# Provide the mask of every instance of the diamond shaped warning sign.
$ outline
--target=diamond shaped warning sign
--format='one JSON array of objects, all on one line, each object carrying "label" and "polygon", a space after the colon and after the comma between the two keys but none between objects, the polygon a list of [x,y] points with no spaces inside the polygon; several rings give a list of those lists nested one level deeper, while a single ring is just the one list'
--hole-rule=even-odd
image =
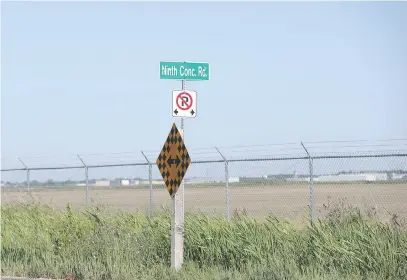
[{"label": "diamond shaped warning sign", "polygon": [[179,131],[175,123],[174,123],[167,138],[161,151],[156,161],[156,163],[171,197],[172,198],[176,193],[182,181],[191,162],[189,155],[183,140]]}]

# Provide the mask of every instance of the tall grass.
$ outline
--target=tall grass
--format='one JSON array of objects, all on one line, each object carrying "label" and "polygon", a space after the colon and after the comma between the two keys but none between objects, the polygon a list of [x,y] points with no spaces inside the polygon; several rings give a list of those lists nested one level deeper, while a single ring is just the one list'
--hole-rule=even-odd
[{"label": "tall grass", "polygon": [[151,220],[142,213],[112,213],[101,207],[92,207],[80,212],[73,212],[69,204],[64,212],[47,206],[35,204],[1,205],[1,255],[2,275],[62,278],[71,273],[78,279],[264,279],[407,279],[407,228],[396,221],[387,224],[363,217],[358,209],[349,208],[333,209],[325,220],[304,228],[299,228],[289,222],[270,216],[261,222],[239,214],[228,223],[223,218],[209,217],[202,214],[187,214],[185,218],[185,260],[183,268],[178,272],[170,270],[170,213],[164,210]]}]

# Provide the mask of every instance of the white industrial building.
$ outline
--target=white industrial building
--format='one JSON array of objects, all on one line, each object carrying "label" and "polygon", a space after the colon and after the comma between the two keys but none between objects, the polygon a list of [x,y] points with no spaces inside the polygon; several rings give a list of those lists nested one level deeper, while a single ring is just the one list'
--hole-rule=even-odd
[{"label": "white industrial building", "polygon": [[228,180],[229,183],[235,183],[240,182],[240,178],[238,177],[229,177]]},{"label": "white industrial building", "polygon": [[388,174],[388,180],[398,180],[407,179],[407,173],[396,173],[392,172]]},{"label": "white industrial building", "polygon": [[220,178],[185,178],[184,180],[185,184],[201,184],[214,183],[218,183],[224,181]]},{"label": "white industrial building", "polygon": [[[185,178],[184,180],[185,184],[201,184],[220,183],[225,182],[225,177],[216,177],[218,178],[213,177],[211,178]],[[228,180],[229,183],[233,183],[240,182],[240,178],[238,177],[229,177]]]},{"label": "white industrial building", "polygon": [[123,186],[128,187],[136,185],[139,185],[140,184],[140,180],[123,179],[122,179],[120,181],[120,185]]},{"label": "white industrial building", "polygon": [[[284,179],[287,181],[296,182],[308,182],[310,181],[310,177],[298,177],[294,178],[288,178]],[[316,177],[314,177],[314,181],[318,181],[318,178]]]},{"label": "white industrial building", "polygon": [[126,179],[122,179],[120,183],[121,186],[130,186],[130,180]]},{"label": "white industrial building", "polygon": [[94,184],[94,186],[103,187],[109,187],[111,182],[109,181],[111,180],[96,180]]},{"label": "white industrial building", "polygon": [[330,175],[326,175],[318,176],[318,181],[321,182],[331,182],[352,181],[360,181],[369,182],[387,180],[387,174],[385,173],[358,173],[354,174],[344,174]]}]

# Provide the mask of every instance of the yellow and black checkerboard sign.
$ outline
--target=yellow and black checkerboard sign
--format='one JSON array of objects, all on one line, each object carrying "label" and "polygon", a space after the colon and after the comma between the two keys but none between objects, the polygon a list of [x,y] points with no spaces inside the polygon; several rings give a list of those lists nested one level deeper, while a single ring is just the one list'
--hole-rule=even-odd
[{"label": "yellow and black checkerboard sign", "polygon": [[174,123],[167,138],[161,151],[156,161],[156,163],[166,185],[170,195],[172,199],[177,191],[180,185],[191,162],[191,160],[180,133],[175,123]]}]

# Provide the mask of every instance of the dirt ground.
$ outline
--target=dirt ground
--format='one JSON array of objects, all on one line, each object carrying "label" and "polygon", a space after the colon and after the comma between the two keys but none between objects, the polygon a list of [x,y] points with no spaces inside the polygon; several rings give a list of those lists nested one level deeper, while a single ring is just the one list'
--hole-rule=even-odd
[{"label": "dirt ground", "polygon": [[[326,212],[325,208],[341,199],[346,199],[347,203],[366,209],[374,209],[381,217],[388,218],[393,214],[397,214],[401,218],[407,218],[407,184],[368,184],[324,185],[318,184],[314,186],[317,215],[321,216]],[[291,219],[302,220],[307,218],[309,199],[309,190],[307,184],[297,186],[267,186],[239,187],[231,186],[230,191],[230,207],[232,214],[235,209],[245,209],[250,216],[263,218],[269,213]],[[17,201],[29,202],[36,200],[62,209],[69,201],[75,209],[85,206],[85,190],[75,189],[69,190],[65,189],[61,190],[53,189],[28,191],[22,189],[12,191],[2,190],[2,204]],[[124,211],[133,211],[138,210],[147,211],[149,203],[149,189],[93,189],[89,188],[89,197],[93,203],[103,204]],[[210,188],[191,188],[186,185],[185,194],[185,211],[201,211],[206,213],[225,214],[225,188],[216,187]],[[154,208],[157,209],[164,205],[170,206],[170,199],[167,189],[153,189],[153,198]]]}]

